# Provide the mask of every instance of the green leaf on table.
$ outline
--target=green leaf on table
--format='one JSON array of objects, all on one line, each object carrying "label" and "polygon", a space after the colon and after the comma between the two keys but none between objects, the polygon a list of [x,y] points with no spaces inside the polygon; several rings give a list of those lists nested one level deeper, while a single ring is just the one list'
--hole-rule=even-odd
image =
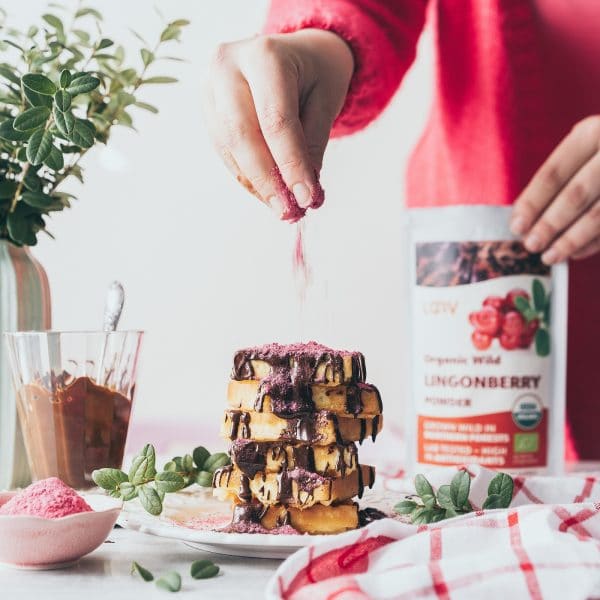
[{"label": "green leaf on table", "polygon": [[159,515],[162,511],[162,502],[157,490],[150,485],[147,484],[138,486],[138,497],[144,509],[149,513],[155,516]]},{"label": "green leaf on table", "polygon": [[68,139],[72,136],[76,123],[76,119],[73,114],[69,111],[64,112],[57,107],[59,106],[55,106],[53,111],[54,121],[57,128],[60,133]]},{"label": "green leaf on table", "polygon": [[546,298],[545,290],[543,285],[541,281],[537,278],[533,280],[532,287],[533,304],[536,311],[541,312],[545,306]]},{"label": "green leaf on table", "polygon": [[50,114],[50,109],[44,106],[40,106],[38,107],[33,107],[26,110],[20,114],[14,119],[13,128],[19,131],[26,131],[36,129],[45,124]]},{"label": "green leaf on table", "polygon": [[73,96],[80,94],[89,92],[97,88],[100,84],[100,80],[93,76],[86,74],[79,77],[73,78],[66,91]]},{"label": "green leaf on table", "polygon": [[138,573],[144,581],[149,582],[153,580],[154,578],[153,574],[148,570],[143,567],[138,563],[134,561],[131,566],[131,574]]},{"label": "green leaf on table", "polygon": [[175,492],[183,488],[185,484],[183,477],[177,473],[170,471],[164,471],[157,474],[155,478],[155,485],[158,492],[169,493]]},{"label": "green leaf on table", "polygon": [[217,575],[220,569],[218,565],[214,564],[212,561],[204,559],[195,561],[191,564],[190,571],[191,577],[195,579],[204,579],[211,578]]},{"label": "green leaf on table", "polygon": [[166,76],[155,76],[142,80],[141,84],[166,84],[179,82],[177,78]]},{"label": "green leaf on table", "polygon": [[203,446],[199,446],[194,449],[192,454],[194,463],[198,469],[202,469],[206,461],[210,456],[210,452]]},{"label": "green leaf on table", "polygon": [[92,146],[94,142],[95,132],[95,128],[91,122],[83,119],[76,119],[73,127],[73,131],[67,137],[72,143],[83,148],[88,148]]},{"label": "green leaf on table", "polygon": [[227,465],[231,462],[229,455],[223,452],[210,455],[210,457],[206,459],[203,466],[203,470],[210,471],[208,472],[214,473],[217,469]]},{"label": "green leaf on table", "polygon": [[535,344],[536,352],[539,356],[544,357],[548,356],[550,352],[550,337],[549,332],[545,329],[541,328],[536,331],[535,338]]},{"label": "green leaf on table", "polygon": [[47,77],[39,73],[28,73],[22,76],[21,81],[24,87],[32,91],[42,95],[51,96],[55,94],[56,90],[55,84]]},{"label": "green leaf on table", "polygon": [[398,514],[403,515],[407,515],[412,513],[418,505],[415,501],[410,500],[406,499],[395,504],[393,510]]},{"label": "green leaf on table", "polygon": [[546,296],[546,300],[543,311],[543,319],[544,323],[548,326],[550,326],[551,312],[551,297],[550,293]]},{"label": "green leaf on table", "polygon": [[27,148],[27,157],[30,163],[35,166],[42,164],[50,153],[53,146],[53,137],[49,130],[37,130],[30,136]]},{"label": "green leaf on table", "polygon": [[180,27],[188,26],[191,22],[189,20],[185,19],[178,19],[171,22],[170,25]]},{"label": "green leaf on table", "polygon": [[71,105],[72,97],[70,93],[65,90],[60,90],[56,92],[54,97],[55,107],[62,112],[68,111]]},{"label": "green leaf on table", "polygon": [[100,487],[106,490],[111,490],[118,489],[121,484],[128,481],[128,477],[126,473],[118,469],[112,468],[103,468],[92,471],[92,480]]},{"label": "green leaf on table", "polygon": [[163,470],[166,471],[177,471],[177,466],[175,462],[176,461],[171,460],[164,465]]},{"label": "green leaf on table", "polygon": [[464,470],[459,470],[454,476],[450,485],[450,496],[455,508],[461,509],[468,500],[471,482],[468,472]]},{"label": "green leaf on table", "polygon": [[64,160],[62,152],[55,146],[53,145],[51,149],[50,153],[43,162],[47,167],[55,171],[60,171],[64,166]]},{"label": "green leaf on table", "polygon": [[202,487],[212,487],[213,473],[209,472],[210,471],[201,470],[196,477],[196,483]]},{"label": "green leaf on table", "polygon": [[178,573],[173,571],[174,572],[169,572],[160,577],[156,582],[156,586],[162,589],[172,592],[178,592],[181,588],[181,577]]}]

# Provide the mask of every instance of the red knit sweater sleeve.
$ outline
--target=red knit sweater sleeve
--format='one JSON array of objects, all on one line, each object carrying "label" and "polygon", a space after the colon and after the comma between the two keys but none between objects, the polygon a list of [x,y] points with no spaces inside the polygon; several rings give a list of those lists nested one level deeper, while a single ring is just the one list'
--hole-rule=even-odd
[{"label": "red knit sweater sleeve", "polygon": [[414,59],[417,41],[424,25],[427,0],[272,0],[265,29],[269,33],[284,33],[306,28],[318,28],[332,31],[341,36],[350,46],[354,54],[355,71],[345,104],[334,125],[332,135],[337,136],[348,134],[363,128],[381,112],[389,102]]}]

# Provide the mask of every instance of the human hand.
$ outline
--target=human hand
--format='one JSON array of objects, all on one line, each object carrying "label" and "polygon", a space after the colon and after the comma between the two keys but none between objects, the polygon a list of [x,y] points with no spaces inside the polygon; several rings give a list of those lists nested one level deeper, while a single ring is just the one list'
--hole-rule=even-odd
[{"label": "human hand", "polygon": [[210,136],[226,165],[241,184],[273,209],[280,218],[293,222],[301,218],[308,207],[317,208],[323,203],[324,194],[318,179],[323,157],[333,122],[343,106],[354,67],[352,54],[346,43],[334,33],[311,28],[288,34],[261,36],[246,40],[220,45],[213,59],[210,78],[203,95],[203,111]]},{"label": "human hand", "polygon": [[575,259],[585,258],[600,251],[600,114],[581,120],[562,141],[540,168],[514,204],[511,222],[511,229],[515,235],[523,235],[526,248],[532,252],[543,252],[542,259],[546,264],[553,264],[570,258]]}]

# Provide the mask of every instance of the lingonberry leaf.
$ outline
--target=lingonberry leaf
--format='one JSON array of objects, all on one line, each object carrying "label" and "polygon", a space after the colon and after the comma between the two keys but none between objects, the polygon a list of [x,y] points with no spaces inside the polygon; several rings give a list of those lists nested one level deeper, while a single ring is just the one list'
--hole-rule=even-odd
[{"label": "lingonberry leaf", "polygon": [[162,512],[162,501],[155,488],[147,484],[138,487],[137,491],[140,502],[145,510],[149,513],[156,516]]},{"label": "lingonberry leaf", "polygon": [[408,515],[412,513],[418,505],[415,501],[409,500],[404,500],[395,504],[393,508],[396,513],[402,515]]},{"label": "lingonberry leaf", "polygon": [[451,497],[450,490],[450,485],[445,485],[439,486],[437,493],[437,501],[440,506],[445,509],[454,508],[454,504]]},{"label": "lingonberry leaf", "polygon": [[227,465],[231,462],[229,455],[223,452],[210,455],[210,457],[206,459],[203,466],[203,470],[210,471],[208,472],[214,473],[217,469]]},{"label": "lingonberry leaf", "polygon": [[175,492],[183,488],[185,484],[183,477],[177,473],[170,471],[164,471],[157,474],[155,478],[155,484],[157,492],[170,493]]},{"label": "lingonberry leaf", "polygon": [[219,573],[220,569],[218,565],[215,564],[211,561],[206,559],[204,560],[199,560],[195,561],[191,564],[190,571],[190,575],[195,579],[202,579],[211,578],[215,576]]},{"label": "lingonberry leaf", "polygon": [[120,484],[128,481],[128,475],[124,472],[118,469],[110,468],[105,468],[101,469],[95,470],[92,473],[92,479],[96,485],[106,490],[111,490],[118,489]]},{"label": "lingonberry leaf", "polygon": [[470,490],[470,477],[467,471],[461,470],[454,475],[450,485],[450,497],[455,508],[461,509],[462,507],[468,499]]},{"label": "lingonberry leaf", "polygon": [[431,485],[427,479],[421,474],[416,474],[414,481],[415,488],[417,493],[425,505],[426,504],[430,504],[432,497],[435,502],[435,496],[434,491]]},{"label": "lingonberry leaf", "polygon": [[498,495],[501,497],[504,507],[508,507],[512,500],[514,485],[513,479],[507,473],[498,473],[490,482],[488,489],[488,496],[494,495]]},{"label": "lingonberry leaf", "polygon": [[210,456],[210,452],[203,446],[199,446],[193,450],[192,457],[193,455],[193,460],[195,464],[198,469],[203,469],[204,465],[206,461]]},{"label": "lingonberry leaf", "polygon": [[138,563],[134,561],[131,566],[131,574],[138,573],[144,581],[149,582],[153,580],[154,578],[153,574],[148,570],[143,567]]},{"label": "lingonberry leaf", "polygon": [[181,576],[176,572],[172,571],[161,576],[156,582],[156,586],[162,589],[172,592],[176,592],[180,591],[181,587]]},{"label": "lingonberry leaf", "polygon": [[201,470],[196,477],[196,483],[202,487],[212,487],[213,476],[212,472]]},{"label": "lingonberry leaf", "polygon": [[490,494],[483,503],[482,508],[487,509],[506,508],[502,498],[499,494]]}]

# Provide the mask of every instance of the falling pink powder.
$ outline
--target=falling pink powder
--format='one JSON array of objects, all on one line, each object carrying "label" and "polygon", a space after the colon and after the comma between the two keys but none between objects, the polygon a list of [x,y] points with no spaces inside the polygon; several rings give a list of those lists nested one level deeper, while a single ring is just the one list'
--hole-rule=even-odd
[{"label": "falling pink powder", "polygon": [[62,481],[54,476],[32,484],[12,497],[7,503],[0,507],[0,515],[29,515],[52,519],[93,510],[84,499]]}]

